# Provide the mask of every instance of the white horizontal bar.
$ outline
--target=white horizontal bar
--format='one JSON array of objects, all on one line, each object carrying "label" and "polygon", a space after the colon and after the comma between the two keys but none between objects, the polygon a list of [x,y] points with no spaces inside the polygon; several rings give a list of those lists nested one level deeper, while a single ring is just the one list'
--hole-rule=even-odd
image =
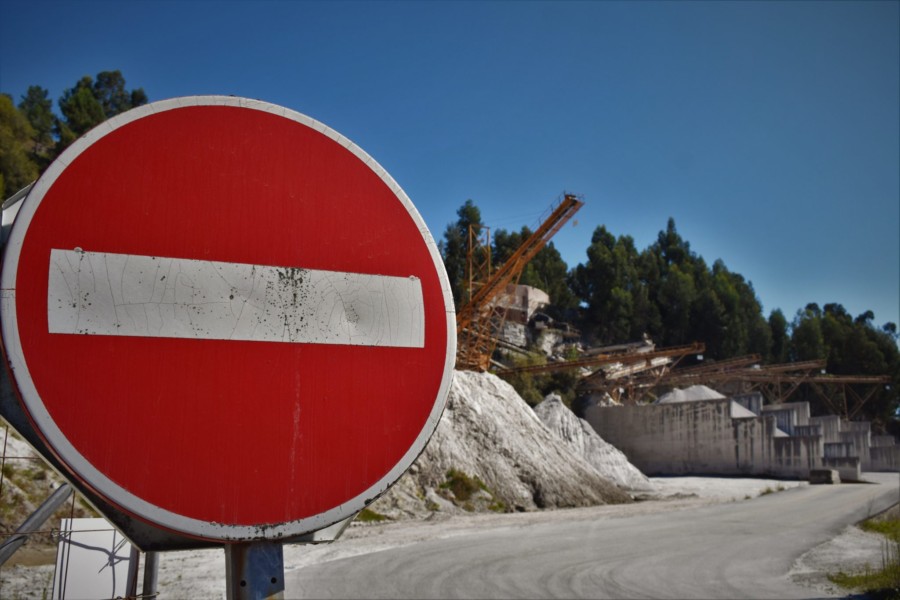
[{"label": "white horizontal bar", "polygon": [[50,259],[48,298],[48,325],[50,333],[254,341],[424,348],[424,307],[420,280],[415,277],[402,277],[147,256],[52,249]]}]

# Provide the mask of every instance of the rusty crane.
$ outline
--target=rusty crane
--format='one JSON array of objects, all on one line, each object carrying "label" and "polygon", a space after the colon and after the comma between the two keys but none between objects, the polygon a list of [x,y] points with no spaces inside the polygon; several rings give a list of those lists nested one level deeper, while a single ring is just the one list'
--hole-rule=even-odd
[{"label": "rusty crane", "polygon": [[562,200],[552,209],[550,214],[538,227],[494,273],[487,273],[487,278],[476,287],[470,284],[470,298],[457,312],[457,369],[485,371],[489,368],[492,354],[498,343],[498,337],[504,323],[508,302],[504,301],[509,284],[516,284],[523,270],[528,263],[581,207],[584,203],[573,194],[565,194]]}]

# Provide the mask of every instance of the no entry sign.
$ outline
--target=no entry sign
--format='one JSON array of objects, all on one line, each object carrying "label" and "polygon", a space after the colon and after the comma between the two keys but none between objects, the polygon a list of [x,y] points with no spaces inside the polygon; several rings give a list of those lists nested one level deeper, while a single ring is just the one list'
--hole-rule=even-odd
[{"label": "no entry sign", "polygon": [[166,529],[206,540],[278,539],[307,533],[349,517],[390,486],[422,452],[443,411],[456,349],[453,303],[437,247],[409,199],[382,167],[349,140],[309,117],[266,103],[231,97],[191,97],[152,103],[111,119],[76,142],[43,175],[23,202],[8,242],[2,272],[3,346],[23,407],[39,433],[71,474],[121,511]]}]

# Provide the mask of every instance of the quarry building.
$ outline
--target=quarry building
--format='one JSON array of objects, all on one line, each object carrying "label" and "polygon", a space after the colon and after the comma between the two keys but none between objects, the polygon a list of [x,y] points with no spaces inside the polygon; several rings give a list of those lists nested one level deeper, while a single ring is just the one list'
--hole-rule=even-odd
[{"label": "quarry building", "polygon": [[678,401],[666,401],[663,396],[658,403],[643,405],[605,406],[597,403],[584,407],[583,416],[600,436],[623,452],[631,463],[648,475],[725,475],[764,476],[808,479],[812,470],[829,469],[839,472],[841,481],[860,481],[864,471],[900,471],[900,448],[892,436],[872,436],[871,423],[864,421],[848,421],[834,415],[812,417],[808,402],[763,405],[763,395],[758,392],[725,397],[713,392]]}]

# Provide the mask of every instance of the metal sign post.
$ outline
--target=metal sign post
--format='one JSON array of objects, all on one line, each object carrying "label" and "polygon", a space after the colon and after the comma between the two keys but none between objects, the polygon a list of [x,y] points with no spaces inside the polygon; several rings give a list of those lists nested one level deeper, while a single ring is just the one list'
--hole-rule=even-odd
[{"label": "metal sign post", "polygon": [[266,599],[279,600],[284,597],[284,575],[283,548],[280,542],[259,542],[230,544],[225,546],[226,568],[226,596],[228,600],[259,600]]}]

